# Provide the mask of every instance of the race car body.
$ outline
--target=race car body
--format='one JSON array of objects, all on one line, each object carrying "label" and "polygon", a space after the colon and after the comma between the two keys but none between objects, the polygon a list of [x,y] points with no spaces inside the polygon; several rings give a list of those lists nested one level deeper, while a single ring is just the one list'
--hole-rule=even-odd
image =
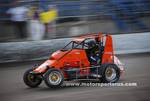
[{"label": "race car body", "polygon": [[42,64],[36,67],[25,72],[24,76],[24,80],[25,84],[31,87],[36,87],[40,84],[43,79],[48,87],[59,87],[63,84],[64,80],[69,80],[90,79],[98,79],[103,82],[110,83],[117,82],[119,79],[124,70],[124,68],[122,64],[118,58],[114,55],[113,45],[112,36],[110,35],[104,35],[101,33],[97,34],[94,34],[86,35],[74,38],[74,40],[73,40],[67,44],[64,48],[53,53],[48,60],[47,60]]}]

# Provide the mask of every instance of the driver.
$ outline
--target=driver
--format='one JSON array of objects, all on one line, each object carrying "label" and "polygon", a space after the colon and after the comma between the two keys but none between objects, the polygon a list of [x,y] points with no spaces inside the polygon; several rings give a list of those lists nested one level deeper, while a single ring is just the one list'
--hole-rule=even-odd
[{"label": "driver", "polygon": [[90,50],[89,55],[91,62],[91,64],[96,65],[100,63],[100,55],[99,46],[96,42],[95,40],[91,40],[88,42],[89,52]]}]

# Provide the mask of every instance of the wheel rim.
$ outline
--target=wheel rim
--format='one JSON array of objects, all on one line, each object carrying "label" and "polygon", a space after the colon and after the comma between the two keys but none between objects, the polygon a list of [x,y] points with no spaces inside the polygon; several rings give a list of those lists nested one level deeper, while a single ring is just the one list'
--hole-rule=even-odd
[{"label": "wheel rim", "polygon": [[105,76],[108,81],[111,81],[115,79],[117,74],[116,75],[116,70],[114,68],[108,67],[105,72]]},{"label": "wheel rim", "polygon": [[34,84],[35,84],[39,81],[38,80],[33,74],[28,74],[27,79],[28,77],[28,81]]},{"label": "wheel rim", "polygon": [[49,76],[49,80],[52,85],[56,85],[60,84],[61,80],[62,80],[61,75],[59,72],[55,71],[51,72]]}]

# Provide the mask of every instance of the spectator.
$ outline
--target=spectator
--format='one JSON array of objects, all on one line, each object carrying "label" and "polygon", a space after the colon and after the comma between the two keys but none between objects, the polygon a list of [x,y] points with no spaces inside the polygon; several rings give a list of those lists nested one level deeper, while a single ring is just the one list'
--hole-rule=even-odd
[{"label": "spectator", "polygon": [[40,19],[40,20],[45,26],[45,38],[49,37],[47,35],[48,33],[52,33],[53,30],[53,33],[56,33],[56,27],[55,29],[56,25],[56,18],[57,20],[58,13],[57,9],[55,5],[44,5],[48,8],[47,9],[41,8]]},{"label": "spectator", "polygon": [[13,26],[14,24],[17,29],[17,37],[21,38],[23,38],[21,39],[26,38],[26,32],[25,34],[26,30],[25,32],[26,26],[27,16],[28,8],[27,8],[24,6],[19,5],[19,2],[15,1],[13,4],[13,7],[8,10],[7,13],[11,15],[11,20],[13,24]]},{"label": "spectator", "polygon": [[39,40],[43,39],[44,35],[45,28],[43,24],[41,22],[40,24],[39,17],[39,10],[37,6],[32,6],[32,8],[31,8],[29,13],[30,19],[28,24],[29,38],[31,40]]}]

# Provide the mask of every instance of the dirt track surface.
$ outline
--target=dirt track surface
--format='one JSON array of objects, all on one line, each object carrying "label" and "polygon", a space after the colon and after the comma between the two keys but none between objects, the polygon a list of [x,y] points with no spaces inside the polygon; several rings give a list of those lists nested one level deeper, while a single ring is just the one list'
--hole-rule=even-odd
[{"label": "dirt track surface", "polygon": [[60,101],[110,101],[119,101],[117,100],[126,101],[150,101],[150,78],[149,80],[150,74],[150,54],[142,54],[122,55],[118,56],[123,63],[124,63],[127,68],[125,74],[119,82],[127,83],[129,82],[133,82],[137,83],[137,87],[65,87],[58,89],[51,89],[46,87],[44,83],[44,82],[37,88],[33,89],[29,88],[23,83],[22,78],[24,71],[31,67],[32,66],[36,63],[40,63],[43,61],[38,61],[21,63],[5,64],[1,64],[0,71],[0,101]]}]

